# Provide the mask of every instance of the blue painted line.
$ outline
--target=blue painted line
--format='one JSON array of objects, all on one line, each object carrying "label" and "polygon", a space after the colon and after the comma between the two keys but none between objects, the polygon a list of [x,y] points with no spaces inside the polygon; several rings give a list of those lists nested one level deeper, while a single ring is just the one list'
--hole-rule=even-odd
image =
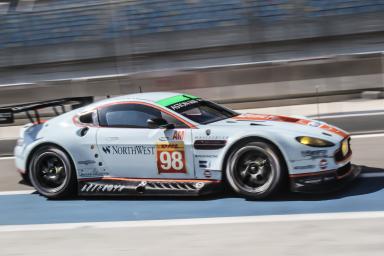
[{"label": "blue painted line", "polygon": [[293,194],[283,195],[269,201],[247,201],[247,199],[230,196],[223,197],[171,199],[163,198],[154,199],[136,198],[89,199],[84,199],[61,201],[49,200],[37,194],[27,195],[20,195],[0,196],[0,225],[37,224],[114,221],[147,220],[181,219],[186,218],[229,217],[287,214],[346,212],[371,211],[384,211],[384,178],[366,178],[356,180],[348,189],[333,195],[320,196]]}]

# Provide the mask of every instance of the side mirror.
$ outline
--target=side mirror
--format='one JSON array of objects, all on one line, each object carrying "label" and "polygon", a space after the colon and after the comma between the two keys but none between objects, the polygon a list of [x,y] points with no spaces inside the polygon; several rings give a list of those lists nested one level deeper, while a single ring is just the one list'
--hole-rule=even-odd
[{"label": "side mirror", "polygon": [[170,124],[165,120],[161,118],[150,118],[152,119],[148,119],[147,122],[149,128],[160,128],[169,129],[173,129],[175,128],[174,124]]}]

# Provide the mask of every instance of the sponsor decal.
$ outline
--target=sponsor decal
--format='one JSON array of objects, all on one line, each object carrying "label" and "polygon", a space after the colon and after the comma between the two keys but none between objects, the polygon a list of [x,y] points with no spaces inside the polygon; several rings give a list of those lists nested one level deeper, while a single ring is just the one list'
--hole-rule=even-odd
[{"label": "sponsor decal", "polygon": [[183,142],[158,142],[156,145],[156,152],[158,173],[187,173],[186,164],[184,144]]},{"label": "sponsor decal", "polygon": [[326,158],[330,157],[327,154],[327,150],[304,150],[306,151],[301,151],[301,155],[306,158],[315,159]]},{"label": "sponsor decal", "polygon": [[216,158],[219,156],[217,155],[195,155],[196,158]]},{"label": "sponsor decal", "polygon": [[300,170],[311,169],[315,168],[315,165],[307,165],[303,166],[295,166],[294,169],[296,170]]},{"label": "sponsor decal", "polygon": [[185,131],[181,130],[179,131],[175,130],[171,136],[160,137],[159,140],[162,141],[183,141],[185,136]]},{"label": "sponsor decal", "polygon": [[175,111],[182,110],[180,109],[186,108],[190,106],[192,106],[199,103],[202,100],[200,99],[193,99],[191,100],[190,100],[178,103],[168,106],[171,109]]},{"label": "sponsor decal", "polygon": [[171,139],[176,140],[184,140],[185,132],[186,131],[174,131],[173,138]]},{"label": "sponsor decal", "polygon": [[205,184],[203,182],[199,182],[194,185],[196,189],[202,189],[203,188]]},{"label": "sponsor decal", "polygon": [[210,165],[208,161],[204,160],[199,160],[199,167],[202,168],[209,168]]},{"label": "sponsor decal", "polygon": [[189,101],[192,100],[197,100],[198,98],[198,97],[186,94],[182,94],[184,95],[178,95],[163,99],[156,102],[158,104],[167,107],[183,102]]},{"label": "sponsor decal", "polygon": [[101,170],[99,170],[96,168],[83,168],[79,170],[79,176],[82,177],[99,177],[108,176],[109,174],[105,169]]},{"label": "sponsor decal", "polygon": [[123,190],[128,188],[127,186],[123,185],[102,184],[97,184],[89,183],[91,184],[86,184],[81,188],[81,192],[122,192]]},{"label": "sponsor decal", "polygon": [[211,178],[212,176],[212,174],[210,170],[205,170],[204,172],[204,176],[207,178]]},{"label": "sponsor decal", "polygon": [[308,123],[308,125],[313,127],[317,127],[321,126],[321,123],[315,121],[311,121],[313,122]]},{"label": "sponsor decal", "polygon": [[327,169],[328,165],[328,161],[326,159],[322,159],[321,161],[320,159],[319,166],[321,170],[323,170]]},{"label": "sponsor decal", "polygon": [[230,137],[228,136],[195,136],[194,139],[197,140],[226,140]]},{"label": "sponsor decal", "polygon": [[146,146],[142,145],[134,146],[123,146],[109,145],[105,145],[107,146],[102,146],[102,150],[105,154],[118,155],[154,155],[154,151],[155,147],[153,146]]},{"label": "sponsor decal", "polygon": [[87,165],[94,164],[97,162],[93,160],[84,160],[82,161],[78,161],[78,164],[81,165]]}]

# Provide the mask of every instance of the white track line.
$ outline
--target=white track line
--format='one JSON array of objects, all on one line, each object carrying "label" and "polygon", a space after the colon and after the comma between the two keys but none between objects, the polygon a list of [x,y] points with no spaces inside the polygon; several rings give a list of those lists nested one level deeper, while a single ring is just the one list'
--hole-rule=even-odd
[{"label": "white track line", "polygon": [[[383,112],[367,113],[362,113],[348,114],[344,114],[336,115],[338,114],[333,115],[329,115],[319,116],[320,121],[321,119],[338,118],[353,117],[370,116],[375,116],[382,115],[384,114],[384,110]],[[318,116],[311,116],[309,117],[315,118]]]},{"label": "white track line", "polygon": [[13,156],[9,156],[11,157],[0,157],[0,160],[15,160],[15,157]]},{"label": "white track line", "polygon": [[0,192],[0,196],[13,195],[20,195],[31,194],[35,192],[37,190],[21,190],[19,191],[4,191]]},{"label": "white track line", "polygon": [[126,228],[149,227],[159,227],[182,226],[205,225],[232,224],[257,223],[284,222],[311,221],[342,220],[348,220],[371,219],[384,218],[384,211],[378,211],[376,212],[356,212],[334,213],[304,214],[275,215],[259,216],[231,217],[207,218],[185,219],[160,220],[138,221],[101,222],[73,223],[47,224],[17,225],[8,225],[0,226],[0,232],[38,231],[61,230],[70,230],[82,228],[94,228],[98,229],[115,228]]},{"label": "white track line", "polygon": [[384,137],[384,133],[376,133],[374,134],[368,134],[354,135],[350,136],[354,139],[367,138],[383,137]]},{"label": "white track line", "polygon": [[363,178],[377,178],[384,177],[384,172],[376,172],[378,173],[372,172],[368,172],[370,173],[363,173],[358,177]]}]

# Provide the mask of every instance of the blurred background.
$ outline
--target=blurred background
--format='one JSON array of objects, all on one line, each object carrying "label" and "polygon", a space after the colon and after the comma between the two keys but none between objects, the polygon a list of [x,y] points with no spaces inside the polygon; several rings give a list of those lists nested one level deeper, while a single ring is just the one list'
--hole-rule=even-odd
[{"label": "blurred background", "polygon": [[[210,99],[238,110],[258,108],[255,112],[304,115],[319,118],[323,115],[348,112],[384,110],[384,57],[382,52],[384,48],[384,0],[167,0],[110,0],[106,1],[74,0],[0,0],[0,106],[5,105],[75,96],[91,96],[102,97],[139,92],[160,91],[181,91]],[[365,127],[364,130],[384,130],[377,126],[377,120],[384,121],[384,115],[375,118],[375,127]],[[335,121],[336,125],[346,128],[350,127],[349,120],[346,124]],[[16,124],[26,123],[24,118]],[[338,104],[321,104],[331,102]]]},{"label": "blurred background", "polygon": [[356,98],[362,91],[383,91],[383,57],[381,52],[384,48],[384,1],[380,0],[162,0],[97,1],[83,0],[12,0],[0,2],[0,103],[5,104],[70,96],[87,95],[102,96],[123,94],[141,91],[181,90],[234,106],[238,108],[320,102]]},{"label": "blurred background", "polygon": [[[270,214],[334,211],[378,211],[383,209],[382,196],[384,181],[375,175],[384,173],[382,155],[383,135],[371,135],[384,132],[384,0],[105,0],[0,0],[0,106],[75,96],[93,96],[97,99],[122,94],[156,91],[180,91],[207,98],[242,112],[301,115],[324,120],[347,130],[355,136],[367,134],[372,137],[354,137],[354,163],[365,166],[366,172],[372,172],[352,190],[329,197],[295,197],[259,204]],[[271,232],[268,225],[254,234],[255,229],[239,230],[237,236],[244,251],[255,242],[249,239],[255,234],[263,238],[260,252],[267,251],[272,242],[262,235],[281,236],[285,246],[274,248],[275,252],[283,254],[286,247],[297,255],[329,255],[337,251],[337,255],[365,255],[368,250],[382,256],[383,217],[379,221],[339,222],[289,225],[285,229],[275,223]],[[10,205],[0,224],[21,224],[18,212],[24,211],[33,221],[23,223],[53,223],[64,216],[65,222],[97,220],[108,220],[113,212],[125,213],[123,219],[131,214],[129,210],[121,210],[128,201],[106,201],[99,203],[91,201],[48,202],[35,195],[21,199],[1,197]],[[12,156],[20,126],[28,122],[25,116],[19,114],[14,126],[0,126],[0,156],[11,158],[0,158],[0,191],[25,190],[26,186],[19,183],[20,177],[15,173]],[[209,201],[195,201],[191,215],[204,204],[210,216],[232,211],[226,208],[241,202],[237,209],[257,209],[240,214],[259,214],[258,204],[235,198],[220,199]],[[203,240],[210,242],[197,249],[192,247],[187,253],[200,252],[217,253],[210,244],[231,247],[222,254],[237,253],[231,245],[234,241],[216,239],[218,234],[234,232],[232,227],[219,226],[214,229],[207,228]],[[28,235],[16,233],[12,236],[0,233],[5,254],[16,255],[17,248],[8,245],[23,236],[29,245],[46,240],[52,242],[51,233],[42,233],[30,240]],[[93,244],[83,237],[94,237],[96,233],[84,228],[82,237],[63,233],[64,240],[71,238],[75,244]],[[308,228],[317,230],[316,235],[303,237],[305,246],[298,245],[296,239],[284,240],[289,236],[306,233]],[[145,235],[140,230],[129,237],[141,244],[139,252],[145,252]],[[197,235],[194,241],[201,242],[197,237],[199,226],[194,229],[177,229],[170,237],[180,234]],[[43,247],[36,255],[67,254],[52,247]],[[168,210],[180,213],[180,201],[169,200],[163,205],[170,205]],[[43,220],[39,215],[42,208],[52,210],[56,215]],[[132,207],[143,206],[143,216],[151,216],[145,202],[133,202]],[[312,250],[319,240],[326,245],[323,252]],[[120,253],[124,252],[127,233],[121,235]],[[173,245],[170,238],[168,247],[155,243],[155,248],[165,251]],[[140,211],[133,213],[133,221],[141,218]],[[186,244],[179,235],[178,245],[182,248]],[[334,239],[344,237],[343,241],[329,242],[332,234]],[[304,250],[302,254],[292,249],[299,247]],[[113,209],[107,213],[100,213],[100,209]],[[184,212],[177,217],[192,217]],[[93,205],[95,212],[85,210]],[[21,206],[28,201],[28,208]],[[161,237],[163,230],[156,230]]]}]

